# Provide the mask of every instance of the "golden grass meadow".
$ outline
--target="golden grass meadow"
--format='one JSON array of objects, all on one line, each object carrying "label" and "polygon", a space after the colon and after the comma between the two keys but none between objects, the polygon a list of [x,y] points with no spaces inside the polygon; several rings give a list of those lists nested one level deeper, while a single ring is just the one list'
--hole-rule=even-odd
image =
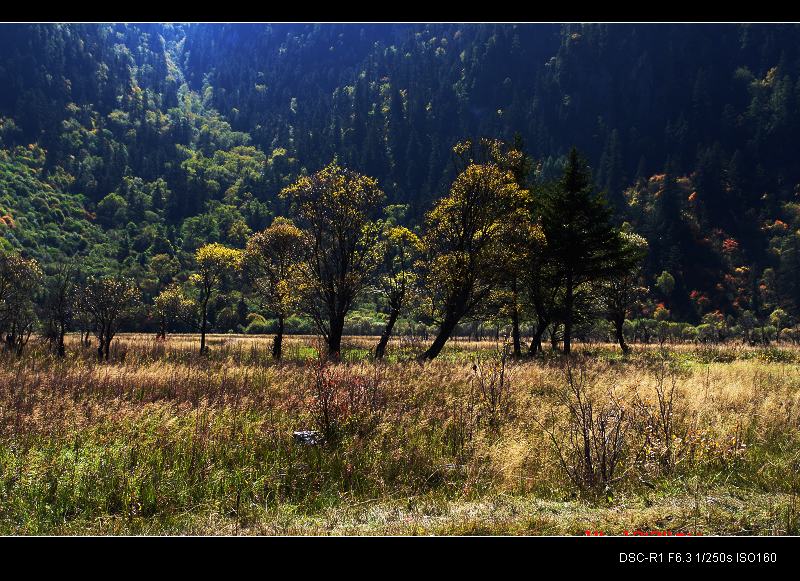
[{"label": "golden grass meadow", "polygon": [[370,356],[376,337],[346,337],[342,363],[323,362],[314,337],[287,337],[283,363],[270,360],[270,337],[212,335],[208,355],[197,355],[198,337],[179,334],[157,342],[152,335],[123,334],[113,343],[109,364],[99,363],[94,350],[70,335],[65,360],[50,356],[44,346],[31,346],[22,357],[2,356],[0,371],[0,534],[422,535],[473,534],[583,535],[588,529],[611,535],[636,530],[668,530],[674,533],[754,535],[799,534],[797,493],[800,486],[800,349],[787,345],[764,347],[681,345],[636,345],[626,357],[612,344],[579,345],[570,359],[556,353],[515,361],[501,342],[450,341],[439,359],[422,364],[413,360],[421,345],[408,339],[393,339],[383,363]]}]

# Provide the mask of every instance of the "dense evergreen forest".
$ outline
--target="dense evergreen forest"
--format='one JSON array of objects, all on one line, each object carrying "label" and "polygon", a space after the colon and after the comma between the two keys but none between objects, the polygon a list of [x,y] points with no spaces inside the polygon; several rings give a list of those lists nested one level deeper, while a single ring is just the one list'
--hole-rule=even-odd
[{"label": "dense evergreen forest", "polygon": [[[433,330],[453,322],[434,315],[435,305],[393,308],[392,292],[432,273],[406,273],[404,248],[421,246],[420,257],[451,252],[429,234],[442,228],[442,199],[454,200],[470,187],[457,144],[483,137],[513,145],[525,161],[498,150],[489,153],[492,163],[515,171],[516,185],[547,201],[537,214],[545,221],[560,202],[547,193],[555,182],[579,192],[605,191],[614,230],[647,243],[646,259],[623,288],[637,290],[622,307],[625,333],[647,339],[671,333],[684,338],[776,338],[800,319],[800,160],[792,146],[800,129],[800,27],[778,25],[41,25],[0,26],[0,241],[6,274],[24,267],[8,258],[34,259],[42,271],[41,299],[28,320],[5,322],[12,343],[33,326],[95,329],[102,345],[117,324],[113,304],[101,315],[112,319],[104,337],[92,308],[65,309],[66,279],[75,278],[94,308],[107,293],[143,305],[121,323],[124,329],[274,332],[310,332],[331,322],[315,308],[302,308],[274,288],[258,293],[257,276],[245,284],[224,284],[218,267],[236,259],[222,249],[241,250],[246,262],[258,243],[292,245],[295,225],[273,218],[289,216],[307,233],[320,224],[303,204],[326,183],[352,183],[385,212],[379,224],[394,253],[378,279],[358,282],[345,302],[345,331],[379,334],[399,318],[405,330],[426,322]],[[561,284],[557,317],[537,321],[538,310],[465,308],[454,324],[476,319],[519,326],[541,341],[541,329],[560,339],[573,323],[580,334],[614,333],[615,317],[578,316],[591,308]],[[517,280],[505,281],[482,294],[481,302],[504,301],[493,292],[501,286],[516,296]],[[189,300],[203,308],[190,322],[176,314]],[[115,274],[130,278],[137,292],[113,286]],[[1,295],[0,300],[17,314],[25,310]],[[529,290],[537,281],[518,281]]]}]

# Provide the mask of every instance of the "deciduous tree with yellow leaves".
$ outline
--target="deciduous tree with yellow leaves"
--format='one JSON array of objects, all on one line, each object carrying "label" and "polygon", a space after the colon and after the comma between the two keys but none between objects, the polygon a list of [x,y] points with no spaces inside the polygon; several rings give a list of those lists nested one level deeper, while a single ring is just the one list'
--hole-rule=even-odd
[{"label": "deciduous tree with yellow leaves", "polygon": [[282,351],[282,342],[285,320],[295,312],[300,302],[302,281],[300,279],[301,264],[305,239],[304,234],[288,219],[279,217],[275,219],[270,227],[254,235],[248,240],[243,258],[243,269],[255,292],[265,308],[277,317],[278,325],[273,344],[272,355],[275,360],[280,360]]},{"label": "deciduous tree with yellow leaves", "polygon": [[17,353],[21,353],[34,327],[36,320],[34,309],[34,296],[42,282],[43,273],[36,259],[22,257],[18,252],[0,250],[0,332],[7,349]]},{"label": "deciduous tree with yellow leaves", "polygon": [[[437,335],[428,350],[421,355],[421,359],[432,359],[437,356],[461,319],[475,313],[481,305],[491,302],[491,295],[497,291],[508,270],[508,263],[511,253],[508,246],[509,229],[519,222],[515,215],[523,215],[527,192],[519,186],[513,173],[491,153],[483,163],[468,162],[466,168],[456,177],[447,196],[440,200],[426,217],[424,234],[422,239],[424,255],[423,265],[428,315],[440,326]],[[464,156],[473,146],[471,142],[461,142],[454,147],[454,154]],[[492,147],[492,143],[484,143],[483,147]],[[520,155],[512,150],[507,155]]]},{"label": "deciduous tree with yellow leaves", "polygon": [[191,297],[187,296],[182,287],[173,283],[162,290],[154,299],[153,311],[157,318],[159,323],[157,338],[166,339],[167,333],[176,322],[182,321],[189,324],[196,330],[197,326],[197,304]]},{"label": "deciduous tree with yellow leaves", "polygon": [[382,359],[395,324],[402,310],[407,306],[409,299],[416,290],[417,276],[415,269],[415,262],[420,250],[420,241],[418,236],[406,227],[396,225],[389,222],[385,227],[382,238],[382,243],[384,255],[380,267],[376,284],[377,291],[385,299],[388,310],[388,320],[375,351],[375,358]]},{"label": "deciduous tree with yellow leaves", "polygon": [[335,359],[339,357],[345,318],[359,294],[369,285],[380,258],[379,234],[380,226],[376,218],[385,199],[385,195],[375,179],[343,167],[334,161],[321,170],[309,176],[302,176],[295,183],[281,191],[281,197],[289,200],[296,224],[308,238],[302,263],[301,276],[303,280],[302,309],[314,322],[327,343],[328,356]]},{"label": "deciduous tree with yellow leaves", "polygon": [[642,263],[647,254],[648,245],[643,237],[631,231],[623,230],[620,234],[622,241],[622,255],[629,266],[600,281],[597,290],[597,295],[608,318],[614,326],[616,339],[624,353],[629,352],[630,348],[625,341],[623,330],[625,321],[637,303],[643,299],[648,290],[640,281]]},{"label": "deciduous tree with yellow leaves", "polygon": [[218,243],[212,243],[200,247],[195,253],[196,271],[190,278],[191,283],[197,288],[201,322],[200,326],[201,338],[200,352],[205,353],[207,349],[206,344],[206,335],[208,327],[208,307],[211,296],[223,289],[233,275],[239,270],[242,252]]},{"label": "deciduous tree with yellow leaves", "polygon": [[116,333],[120,320],[129,313],[140,303],[141,293],[132,280],[119,276],[105,276],[103,277],[90,279],[83,290],[80,299],[80,307],[89,317],[98,340],[98,358],[108,361],[111,343]]}]

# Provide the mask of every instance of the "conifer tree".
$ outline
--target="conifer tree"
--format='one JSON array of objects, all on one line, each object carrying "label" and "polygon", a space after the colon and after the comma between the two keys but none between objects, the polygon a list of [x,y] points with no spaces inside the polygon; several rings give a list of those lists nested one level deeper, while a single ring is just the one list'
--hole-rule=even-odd
[{"label": "conifer tree", "polygon": [[574,147],[570,153],[561,179],[551,187],[542,188],[541,223],[552,257],[557,279],[563,288],[563,320],[564,332],[563,341],[565,355],[570,353],[576,305],[582,297],[578,294],[588,292],[586,285],[630,268],[631,259],[626,256],[619,232],[611,225],[611,213],[604,196],[595,192],[592,183],[590,169]]}]

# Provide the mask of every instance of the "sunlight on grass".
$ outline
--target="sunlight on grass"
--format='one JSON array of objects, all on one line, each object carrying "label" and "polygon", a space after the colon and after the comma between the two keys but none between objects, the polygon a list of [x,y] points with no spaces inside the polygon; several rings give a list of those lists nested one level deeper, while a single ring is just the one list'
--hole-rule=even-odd
[{"label": "sunlight on grass", "polygon": [[[0,532],[22,534],[187,534],[581,534],[586,529],[665,528],[709,534],[796,534],[800,403],[800,349],[677,346],[664,350],[639,345],[625,358],[611,345],[584,345],[568,365],[562,357],[547,352],[537,360],[504,360],[495,343],[458,341],[449,344],[441,359],[419,365],[413,351],[393,343],[384,363],[372,362],[373,337],[348,337],[342,364],[321,363],[314,337],[290,337],[280,366],[269,360],[269,337],[211,336],[208,357],[196,355],[197,337],[180,335],[158,343],[146,335],[123,335],[112,348],[110,364],[97,364],[92,349],[83,350],[71,336],[68,360],[61,361],[34,347],[22,358],[4,357],[0,380]],[[582,426],[568,413],[572,387],[611,425],[619,424],[619,462],[611,479],[590,478],[572,446]],[[291,435],[297,430],[316,430],[325,436],[321,445],[301,445]],[[669,416],[659,414],[668,402]]]}]

